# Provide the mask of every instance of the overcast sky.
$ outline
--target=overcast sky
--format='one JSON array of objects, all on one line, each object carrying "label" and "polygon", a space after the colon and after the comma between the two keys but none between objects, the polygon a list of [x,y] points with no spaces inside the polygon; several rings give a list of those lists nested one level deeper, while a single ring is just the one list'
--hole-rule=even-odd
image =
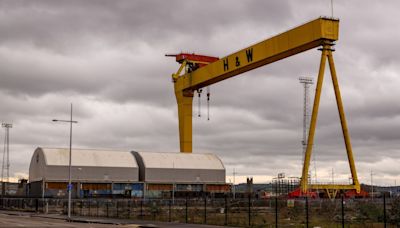
[{"label": "overcast sky", "polygon": [[[192,52],[221,57],[321,16],[331,16],[330,0],[284,1],[233,1],[229,0],[209,1],[107,1],[34,1],[2,0],[0,6],[0,121],[13,123],[13,127],[10,131],[11,174],[16,177],[27,176],[31,155],[36,147],[69,147],[69,129],[67,124],[50,122],[53,118],[68,119],[71,101],[74,106],[74,119],[80,122],[74,128],[73,147],[170,152],[179,151],[177,112],[171,75],[179,66],[173,59],[164,57],[166,53]],[[282,171],[288,176],[300,176],[302,164],[302,115],[303,89],[298,79],[301,75],[316,78],[321,53],[314,49],[211,86],[210,121],[206,118],[205,96],[202,99],[202,118],[197,117],[197,99],[194,100],[194,152],[211,152],[220,156],[227,168],[227,181],[232,180],[232,170],[236,169],[238,182],[247,176],[254,176],[256,182],[266,182]],[[372,170],[374,183],[389,185],[400,179],[400,80],[398,73],[400,69],[400,36],[398,11],[400,2],[395,0],[381,1],[368,0],[338,1],[334,1],[334,17],[340,18],[340,35],[334,55],[360,182],[369,184]],[[348,182],[349,172],[330,76],[327,71],[322,96],[311,171],[321,181],[330,181],[333,168],[335,181]],[[314,96],[315,85],[309,90]],[[4,130],[0,136],[4,139]]]}]

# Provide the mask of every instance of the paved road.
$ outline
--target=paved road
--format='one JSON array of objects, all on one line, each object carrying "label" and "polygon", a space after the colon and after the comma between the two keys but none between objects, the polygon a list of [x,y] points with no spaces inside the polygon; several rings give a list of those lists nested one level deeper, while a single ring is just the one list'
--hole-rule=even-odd
[{"label": "paved road", "polygon": [[[0,227],[33,227],[41,227],[45,228],[50,227],[58,227],[62,228],[67,227],[100,227],[130,227],[128,225],[120,226],[105,224],[99,224],[77,223],[69,223],[64,220],[35,217],[31,217],[30,215],[18,215],[0,214]],[[135,226],[130,226],[131,228]]]},{"label": "paved road", "polygon": [[[64,216],[54,215],[42,215],[38,214],[30,213],[7,211],[0,211],[0,228],[19,227],[23,227],[34,228],[38,227],[42,228],[53,227],[58,227],[62,228],[71,227],[80,227],[87,228],[91,227],[95,228],[112,227],[124,228],[143,227],[177,228],[222,228],[219,226],[202,225],[194,224],[170,223],[161,222],[143,221],[124,220],[114,219],[106,219],[83,217],[75,217],[76,220],[82,222],[67,222]],[[102,224],[101,222],[106,223]]]}]

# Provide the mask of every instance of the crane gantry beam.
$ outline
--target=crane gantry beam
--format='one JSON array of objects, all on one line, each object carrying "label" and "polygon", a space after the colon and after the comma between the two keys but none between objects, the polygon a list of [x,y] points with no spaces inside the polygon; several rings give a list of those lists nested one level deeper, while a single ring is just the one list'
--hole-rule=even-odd
[{"label": "crane gantry beam", "polygon": [[285,58],[319,46],[321,45],[323,41],[328,41],[332,42],[338,40],[338,34],[339,20],[324,18],[320,18],[307,23],[248,47],[236,52],[208,65],[190,73],[181,76],[175,84],[175,91],[192,91],[215,83],[242,73]]},{"label": "crane gantry beam", "polygon": [[288,57],[319,46],[324,42],[332,42],[338,40],[338,34],[339,20],[324,18],[320,18],[307,23],[248,47],[225,57],[208,65],[191,72],[183,75],[176,79],[174,84],[175,88],[175,92],[178,104],[179,125],[180,137],[180,148],[181,152],[192,152],[192,108],[193,92],[198,89],[218,82],[231,77],[262,66]]},{"label": "crane gantry beam", "polygon": [[[334,86],[345,142],[351,170],[353,177],[353,185],[347,187],[342,189],[350,188],[355,189],[359,192],[359,185],[356,174],[349,136],[343,110],[340,94],[337,83],[334,67],[331,47],[338,38],[339,30],[339,20],[330,18],[325,18],[321,17],[248,47],[227,56],[219,59],[197,68],[188,70],[182,76],[180,73],[187,63],[190,63],[190,59],[180,59],[182,65],[178,73],[172,75],[178,107],[180,147],[180,151],[186,153],[192,153],[192,107],[194,91],[251,70],[303,52],[317,47],[322,46],[322,55],[319,76],[319,84],[317,84],[316,95],[317,102],[314,101],[314,105],[306,153],[306,158],[304,162],[301,185],[303,192],[307,191],[308,185],[307,181],[309,161],[312,149],[314,132],[318,113],[319,97],[322,84],[323,70],[321,74],[322,64],[325,68],[325,60],[328,59],[331,68],[332,80],[334,80]],[[314,186],[312,187],[325,187],[327,186]],[[336,185],[331,188],[336,190]]]}]

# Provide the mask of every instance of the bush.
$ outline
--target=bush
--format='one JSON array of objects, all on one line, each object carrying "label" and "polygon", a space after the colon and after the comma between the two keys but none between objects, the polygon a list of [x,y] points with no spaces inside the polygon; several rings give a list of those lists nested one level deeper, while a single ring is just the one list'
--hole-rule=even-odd
[{"label": "bush", "polygon": [[368,220],[374,222],[379,222],[383,221],[383,207],[376,205],[375,203],[366,201],[359,204],[357,210],[358,208],[359,217],[364,220]]},{"label": "bush", "polygon": [[400,197],[398,196],[393,198],[392,197],[391,207],[388,214],[389,214],[389,220],[390,222],[395,224],[400,225]]}]

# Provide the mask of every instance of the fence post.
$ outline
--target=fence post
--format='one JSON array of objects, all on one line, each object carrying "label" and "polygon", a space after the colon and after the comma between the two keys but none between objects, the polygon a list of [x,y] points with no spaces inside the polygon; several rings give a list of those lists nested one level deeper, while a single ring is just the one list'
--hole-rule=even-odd
[{"label": "fence post", "polygon": [[106,204],[106,216],[108,219],[109,215],[109,203],[107,199]]},{"label": "fence post", "polygon": [[88,206],[88,215],[90,218],[91,214],[91,212],[90,214],[91,210],[91,201],[89,197]]},{"label": "fence post", "polygon": [[342,194],[341,199],[341,208],[342,222],[342,228],[346,227],[345,226],[344,213],[344,198]]},{"label": "fence post", "polygon": [[185,222],[188,223],[188,198],[186,195],[185,206]]},{"label": "fence post", "polygon": [[228,223],[228,205],[227,198],[227,194],[225,194],[225,220],[224,225],[227,225]]},{"label": "fence post", "polygon": [[278,199],[276,195],[275,200],[275,227],[278,228]]},{"label": "fence post", "polygon": [[386,220],[386,195],[384,192],[383,197],[383,216],[384,224],[384,228],[386,228],[387,221]]},{"label": "fence post", "polygon": [[145,199],[141,199],[140,203],[141,201],[140,208],[140,216],[142,220],[143,218],[143,200]]},{"label": "fence post", "polygon": [[119,202],[117,199],[116,204],[116,217],[119,218]]},{"label": "fence post", "polygon": [[208,196],[204,195],[204,224],[207,224],[207,197]]},{"label": "fence post", "polygon": [[128,199],[128,220],[131,216],[131,199]]},{"label": "fence post", "polygon": [[308,201],[308,197],[306,194],[305,202],[306,216],[306,228],[310,227],[309,226],[309,208]]},{"label": "fence post", "polygon": [[39,201],[37,198],[35,201],[35,211],[38,212],[38,208],[39,206],[38,203],[39,205]]},{"label": "fence post", "polygon": [[251,226],[251,195],[249,192],[248,199],[248,225]]},{"label": "fence post", "polygon": [[169,214],[168,221],[171,222],[171,208],[172,200],[169,200]]},{"label": "fence post", "polygon": [[152,200],[154,201],[150,204],[152,205],[151,208],[152,220],[154,221],[156,220],[157,212],[156,208],[157,206],[157,201],[159,200]]}]

